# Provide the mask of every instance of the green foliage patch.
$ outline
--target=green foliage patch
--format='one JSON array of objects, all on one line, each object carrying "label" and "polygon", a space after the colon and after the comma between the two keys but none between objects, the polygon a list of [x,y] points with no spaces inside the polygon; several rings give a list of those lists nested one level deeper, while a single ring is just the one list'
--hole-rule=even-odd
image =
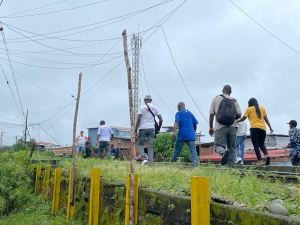
[{"label": "green foliage patch", "polygon": [[[160,162],[163,161],[171,161],[171,160],[173,153],[175,144],[175,140],[172,135],[173,134],[167,133],[158,135],[157,136],[154,140],[153,146],[153,150],[156,156],[154,160]],[[179,161],[186,162],[191,162],[191,157],[190,152],[188,147],[185,143],[184,145],[181,152],[181,154],[179,160]]]}]

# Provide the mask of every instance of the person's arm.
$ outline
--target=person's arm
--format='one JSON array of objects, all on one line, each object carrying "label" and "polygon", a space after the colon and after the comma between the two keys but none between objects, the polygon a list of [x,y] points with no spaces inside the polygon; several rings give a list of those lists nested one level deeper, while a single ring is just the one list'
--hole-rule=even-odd
[{"label": "person's arm", "polygon": [[176,120],[174,123],[173,134],[173,138],[176,139],[176,134],[178,127],[178,123]]},{"label": "person's arm", "polygon": [[194,125],[194,130],[196,133],[197,127],[197,125]]},{"label": "person's arm", "polygon": [[210,136],[213,136],[214,131],[213,126],[214,114],[210,114],[209,121],[210,129],[209,127],[209,132]]},{"label": "person's arm", "polygon": [[271,133],[273,133],[273,130],[266,114],[264,117],[264,119],[269,128]]},{"label": "person's arm", "polygon": [[241,119],[241,113],[239,113],[235,115],[235,118],[237,121],[240,117]]},{"label": "person's arm", "polygon": [[111,140],[112,140],[114,136],[112,132],[110,139]]},{"label": "person's arm", "polygon": [[138,114],[138,115],[135,128],[135,137],[137,137],[137,131],[140,124],[141,119],[142,115],[143,114]]},{"label": "person's arm", "polygon": [[243,117],[237,120],[236,123],[238,123],[243,121],[248,117],[244,116]]},{"label": "person's arm", "polygon": [[162,124],[163,120],[161,115],[157,115],[157,116],[159,120],[159,125],[158,125],[159,127],[158,130],[159,128],[158,133],[160,131]]},{"label": "person's arm", "polygon": [[96,142],[96,146],[98,146],[98,142],[100,135],[101,134],[97,134]]}]

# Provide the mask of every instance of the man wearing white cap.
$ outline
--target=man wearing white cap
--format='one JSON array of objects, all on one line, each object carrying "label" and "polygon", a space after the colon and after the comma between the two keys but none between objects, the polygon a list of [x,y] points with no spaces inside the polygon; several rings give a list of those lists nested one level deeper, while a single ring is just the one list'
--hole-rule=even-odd
[{"label": "man wearing white cap", "polygon": [[[158,134],[162,125],[162,118],[158,108],[151,103],[152,99],[151,95],[146,95],[144,98],[145,105],[141,106],[138,111],[138,115],[135,130],[135,135],[137,138],[137,132],[139,129],[138,144],[138,149],[141,155],[142,165],[147,164],[149,159],[149,165],[151,166],[153,162],[153,142],[156,134]],[[148,156],[145,152],[144,149],[144,142],[147,139]],[[159,120],[158,126],[155,120],[155,116],[157,116]]]}]

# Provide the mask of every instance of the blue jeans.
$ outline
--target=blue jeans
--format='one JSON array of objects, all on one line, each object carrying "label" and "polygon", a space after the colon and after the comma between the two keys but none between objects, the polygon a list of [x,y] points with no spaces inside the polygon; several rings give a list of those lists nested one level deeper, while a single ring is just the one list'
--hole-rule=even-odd
[{"label": "blue jeans", "polygon": [[198,167],[198,156],[196,150],[195,141],[193,140],[178,140],[176,139],[173,155],[171,161],[172,162],[176,162],[181,152],[182,148],[185,142],[188,146],[191,154],[192,162],[194,167]]},{"label": "blue jeans", "polygon": [[246,135],[242,136],[237,136],[236,139],[236,153],[237,157],[241,158],[243,161],[244,157],[244,153],[245,141],[247,137]]},{"label": "blue jeans", "polygon": [[85,145],[81,145],[77,146],[76,150],[80,153],[78,154],[82,154],[84,146]]}]

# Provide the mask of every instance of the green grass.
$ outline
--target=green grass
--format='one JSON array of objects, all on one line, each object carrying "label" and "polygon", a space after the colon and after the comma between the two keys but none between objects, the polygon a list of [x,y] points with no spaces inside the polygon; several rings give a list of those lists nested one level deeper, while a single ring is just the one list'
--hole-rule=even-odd
[{"label": "green grass", "polygon": [[[210,195],[228,198],[235,201],[240,204],[245,203],[246,207],[259,210],[263,210],[263,206],[268,205],[273,199],[280,199],[284,200],[284,204],[292,215],[300,217],[300,209],[292,209],[289,205],[299,205],[300,201],[300,195],[292,203],[288,188],[298,186],[294,184],[287,184],[278,179],[273,180],[269,180],[266,173],[265,177],[258,178],[255,172],[251,171],[248,172],[242,177],[240,171],[234,169],[222,171],[213,165],[206,167],[192,168],[186,167],[176,164],[157,164],[152,168],[148,166],[142,166],[136,162],[135,167],[135,173],[140,173],[140,186],[164,191],[181,195],[189,195],[190,189],[190,178],[193,176],[200,176],[209,178],[210,182]],[[107,180],[113,182],[126,182],[126,175],[129,171],[129,161],[106,160],[94,159],[90,158],[76,160],[76,167],[78,167],[78,176],[90,176],[91,168],[97,167],[101,169],[101,175]],[[60,165],[68,170],[71,165],[71,160],[60,161]]]},{"label": "green grass", "polygon": [[10,213],[8,216],[0,218],[0,224],[11,225],[51,225],[49,224],[58,225],[65,225],[69,224],[78,225],[82,225],[82,222],[76,221],[72,221],[70,222],[66,220],[66,213],[64,214],[61,213],[55,216],[51,216],[51,207],[50,202],[43,200],[41,196],[31,196],[28,202],[19,209]]}]

